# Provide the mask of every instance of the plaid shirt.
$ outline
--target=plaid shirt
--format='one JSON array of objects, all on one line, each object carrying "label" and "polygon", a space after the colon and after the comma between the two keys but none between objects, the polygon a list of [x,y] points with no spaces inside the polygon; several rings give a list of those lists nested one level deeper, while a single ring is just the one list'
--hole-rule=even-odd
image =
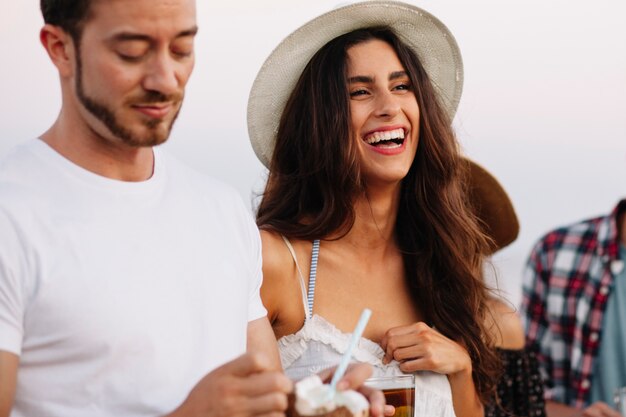
[{"label": "plaid shirt", "polygon": [[522,310],[528,346],[536,351],[545,385],[545,398],[579,408],[589,405],[592,373],[602,337],[602,324],[608,298],[613,286],[614,277],[623,269],[624,263],[619,258],[619,239],[616,216],[626,210],[626,200],[622,200],[610,215],[591,219],[549,232],[536,244],[529,257],[524,276]]}]

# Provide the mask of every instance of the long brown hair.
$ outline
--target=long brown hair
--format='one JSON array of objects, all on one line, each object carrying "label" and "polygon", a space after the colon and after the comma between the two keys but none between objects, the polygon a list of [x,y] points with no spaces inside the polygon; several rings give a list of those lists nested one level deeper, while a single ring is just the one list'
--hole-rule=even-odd
[{"label": "long brown hair", "polygon": [[441,105],[437,94],[418,58],[389,28],[376,27],[357,30],[334,39],[319,50],[305,68],[288,101],[281,117],[267,183],[257,214],[257,222],[260,228],[271,230],[291,238],[310,240],[345,234],[354,223],[354,201],[364,190],[357,151],[350,129],[350,117],[346,70],[347,51],[351,46],[374,39],[383,40],[392,46],[410,78],[420,111],[419,145],[412,165],[402,184],[395,234],[404,262],[406,277],[413,301],[425,315],[425,321],[466,348],[472,360],[474,382],[481,398],[485,404],[493,394],[499,366],[499,361],[484,325],[486,311],[487,289],[482,280],[481,269],[488,243],[468,205],[465,180],[467,168],[461,157],[449,117]]}]

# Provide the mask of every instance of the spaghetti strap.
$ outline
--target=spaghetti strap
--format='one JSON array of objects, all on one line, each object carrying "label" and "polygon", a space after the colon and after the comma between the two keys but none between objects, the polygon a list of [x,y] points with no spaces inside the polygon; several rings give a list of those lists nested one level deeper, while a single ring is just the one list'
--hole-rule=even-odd
[{"label": "spaghetti strap", "polygon": [[308,300],[305,288],[304,278],[296,256],[295,251],[290,241],[283,234],[281,236],[289,251],[293,259],[296,266],[298,272],[301,292],[304,312],[305,312],[305,320],[310,320],[310,313],[311,307],[307,308],[310,305]]},{"label": "spaghetti strap", "polygon": [[308,293],[308,303],[309,315],[312,316],[313,312],[314,299],[316,279],[317,268],[319,253],[320,241],[321,240],[317,239],[313,241],[310,270],[309,278]]}]

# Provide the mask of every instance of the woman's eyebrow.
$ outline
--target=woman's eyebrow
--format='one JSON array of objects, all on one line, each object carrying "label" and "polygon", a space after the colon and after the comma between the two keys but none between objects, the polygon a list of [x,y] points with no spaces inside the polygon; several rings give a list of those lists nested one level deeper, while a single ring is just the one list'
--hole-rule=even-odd
[{"label": "woman's eyebrow", "polygon": [[389,80],[395,80],[395,79],[407,77],[408,75],[406,71],[394,71],[396,72],[392,72],[389,76]]},{"label": "woman's eyebrow", "polygon": [[[374,78],[369,76],[359,75],[348,78],[348,83],[374,83]],[[395,80],[401,78],[408,77],[407,71],[395,71],[389,74],[389,81]]]},{"label": "woman's eyebrow", "polygon": [[373,83],[374,79],[372,77],[368,76],[359,75],[359,76],[350,77],[348,80],[349,83]]}]

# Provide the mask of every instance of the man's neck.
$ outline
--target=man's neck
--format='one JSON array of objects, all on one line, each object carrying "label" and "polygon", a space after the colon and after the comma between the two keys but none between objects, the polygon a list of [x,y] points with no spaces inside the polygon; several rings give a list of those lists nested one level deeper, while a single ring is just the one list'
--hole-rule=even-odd
[{"label": "man's neck", "polygon": [[132,148],[125,145],[114,146],[101,140],[70,140],[70,137],[75,137],[79,132],[69,132],[57,122],[48,131],[41,136],[42,140],[58,153],[75,164],[87,170],[103,177],[123,181],[134,182],[145,181],[152,176],[154,169],[154,157],[152,148],[148,147],[140,148]]}]

